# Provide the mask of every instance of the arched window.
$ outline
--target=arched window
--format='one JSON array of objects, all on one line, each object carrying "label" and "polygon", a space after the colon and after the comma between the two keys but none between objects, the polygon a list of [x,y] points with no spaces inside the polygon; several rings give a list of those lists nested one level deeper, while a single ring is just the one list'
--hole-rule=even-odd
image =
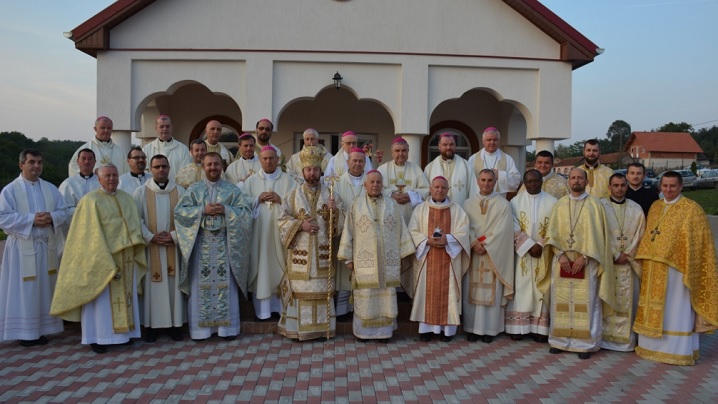
[{"label": "arched window", "polygon": [[455,154],[456,154],[467,160],[472,155],[471,145],[467,136],[462,132],[454,128],[441,128],[433,133],[428,145],[429,161],[433,161],[439,155],[438,144],[439,135],[446,132],[451,133],[455,137],[456,147]]}]

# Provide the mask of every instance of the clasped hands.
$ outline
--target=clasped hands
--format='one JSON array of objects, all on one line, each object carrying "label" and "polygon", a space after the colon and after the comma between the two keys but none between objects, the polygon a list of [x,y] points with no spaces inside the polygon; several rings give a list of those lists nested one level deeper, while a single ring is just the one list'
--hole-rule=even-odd
[{"label": "clasped hands", "polygon": [[269,191],[260,193],[258,198],[260,202],[270,202],[277,203],[277,204],[281,203],[281,199],[279,195],[276,193],[272,191]]},{"label": "clasped hands", "polygon": [[204,212],[205,215],[212,216],[224,215],[224,205],[220,203],[209,203],[205,205]]},{"label": "clasped hands", "polygon": [[432,237],[428,238],[427,243],[430,247],[435,248],[445,248],[447,244],[447,238],[445,234],[440,237]]},{"label": "clasped hands", "polygon": [[175,244],[173,239],[171,233],[166,231],[162,231],[155,234],[154,235],[151,241],[151,242],[155,244],[168,246],[169,245],[173,245]]},{"label": "clasped hands", "polygon": [[51,214],[48,212],[36,212],[34,218],[33,225],[39,227],[50,226],[53,222]]},{"label": "clasped hands", "polygon": [[391,198],[395,200],[398,204],[402,204],[410,203],[410,197],[408,193],[404,192],[398,192],[396,191],[391,194]]}]

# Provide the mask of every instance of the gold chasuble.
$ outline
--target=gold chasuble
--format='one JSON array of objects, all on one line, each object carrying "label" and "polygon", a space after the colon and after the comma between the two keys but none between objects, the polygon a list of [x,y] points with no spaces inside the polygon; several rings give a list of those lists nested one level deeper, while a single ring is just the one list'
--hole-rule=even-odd
[{"label": "gold chasuble", "polygon": [[[537,288],[548,297],[549,286],[556,292],[551,294],[551,336],[556,337],[588,340],[593,338],[591,331],[591,321],[594,308],[591,303],[592,283],[598,281],[598,296],[612,308],[616,306],[615,297],[615,279],[611,247],[604,209],[599,200],[585,193],[582,198],[573,198],[569,195],[560,199],[554,206],[546,233],[546,245],[554,248],[544,248],[543,258],[547,268],[551,268],[551,273],[537,274]],[[560,251],[564,252],[569,260],[573,262],[583,255],[589,260],[583,270],[583,278],[570,278],[560,276],[560,266],[558,261]],[[597,280],[592,279],[591,275],[595,270]],[[601,341],[594,341],[596,346]]]},{"label": "gold chasuble", "polygon": [[353,280],[354,314],[365,328],[391,326],[398,314],[395,288],[400,286],[401,266],[401,259],[410,255],[415,251],[411,236],[399,210],[399,205],[392,199],[381,196],[373,198],[364,193],[354,203],[347,215],[338,252],[338,260],[343,261],[352,261],[354,266]]},{"label": "gold chasuble", "polygon": [[[459,325],[461,310],[461,281],[469,266],[468,252],[470,248],[469,231],[469,220],[462,208],[447,199],[447,203],[436,203],[430,198],[416,207],[410,220],[409,229],[414,243],[417,247],[419,255],[414,261],[411,283],[402,285],[407,293],[414,298],[410,320],[435,325]],[[460,247],[453,259],[445,248],[431,248],[425,242],[438,231],[447,236],[447,243],[453,238]]]},{"label": "gold chasuble", "polygon": [[[333,297],[335,288],[336,273],[330,274],[331,266],[330,239],[341,233],[344,220],[341,200],[335,198],[337,209],[333,212],[334,222],[330,233],[329,189],[321,184],[313,189],[304,184],[290,191],[282,203],[282,213],[277,223],[279,227],[281,239],[287,254],[287,263],[280,287],[283,311],[278,328],[279,333],[289,338],[304,340],[336,335]],[[307,219],[320,227],[317,233],[309,233],[301,230],[302,224]]]},{"label": "gold chasuble", "polygon": [[672,303],[665,300],[668,283],[669,266],[682,274],[683,284],[689,289],[691,307],[697,313],[694,332],[707,332],[718,328],[718,270],[713,236],[703,210],[696,202],[682,196],[676,203],[668,204],[662,199],[654,203],[650,209],[646,224],[646,230],[639,246],[636,258],[642,265],[643,273],[638,308],[634,326],[634,332],[648,337],[661,338],[664,330],[663,323],[666,306]]},{"label": "gold chasuble", "polygon": [[126,333],[133,329],[138,319],[134,319],[132,303],[133,279],[133,270],[137,269],[136,279],[138,288],[147,269],[144,243],[138,209],[131,196],[120,189],[114,194],[109,194],[100,189],[91,192],[81,199],[75,211],[68,235],[58,275],[57,283],[50,313],[69,321],[80,321],[81,307],[97,298],[104,289],[109,287],[112,311],[113,328],[115,333]]},{"label": "gold chasuble", "polygon": [[608,197],[610,196],[609,185],[609,178],[614,173],[612,169],[602,164],[598,164],[594,167],[589,167],[584,164],[578,167],[585,171],[586,171],[588,181],[585,189],[588,194],[599,199]]}]

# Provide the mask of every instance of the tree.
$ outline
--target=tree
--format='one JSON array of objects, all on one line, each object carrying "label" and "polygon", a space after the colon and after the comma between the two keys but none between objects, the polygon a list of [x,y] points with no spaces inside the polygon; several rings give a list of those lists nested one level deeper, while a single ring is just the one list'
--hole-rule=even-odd
[{"label": "tree", "polygon": [[622,152],[625,145],[632,132],[630,124],[622,120],[615,120],[609,127],[606,134],[609,142],[606,149],[602,148],[602,153],[618,152]]},{"label": "tree", "polygon": [[685,122],[676,123],[672,122],[668,122],[670,123],[665,124],[659,128],[652,131],[657,132],[686,132],[693,133],[694,131],[693,126]]}]

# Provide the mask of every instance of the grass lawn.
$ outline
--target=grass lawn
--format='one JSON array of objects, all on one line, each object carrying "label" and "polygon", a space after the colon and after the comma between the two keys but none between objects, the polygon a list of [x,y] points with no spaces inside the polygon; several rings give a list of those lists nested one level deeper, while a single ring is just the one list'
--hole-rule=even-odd
[{"label": "grass lawn", "polygon": [[5,231],[0,230],[0,241],[4,240],[8,237],[7,236],[4,232]]},{"label": "grass lawn", "polygon": [[699,190],[690,190],[688,191],[684,190],[683,195],[690,199],[694,200],[702,206],[707,215],[718,215],[718,189],[701,189]]}]

